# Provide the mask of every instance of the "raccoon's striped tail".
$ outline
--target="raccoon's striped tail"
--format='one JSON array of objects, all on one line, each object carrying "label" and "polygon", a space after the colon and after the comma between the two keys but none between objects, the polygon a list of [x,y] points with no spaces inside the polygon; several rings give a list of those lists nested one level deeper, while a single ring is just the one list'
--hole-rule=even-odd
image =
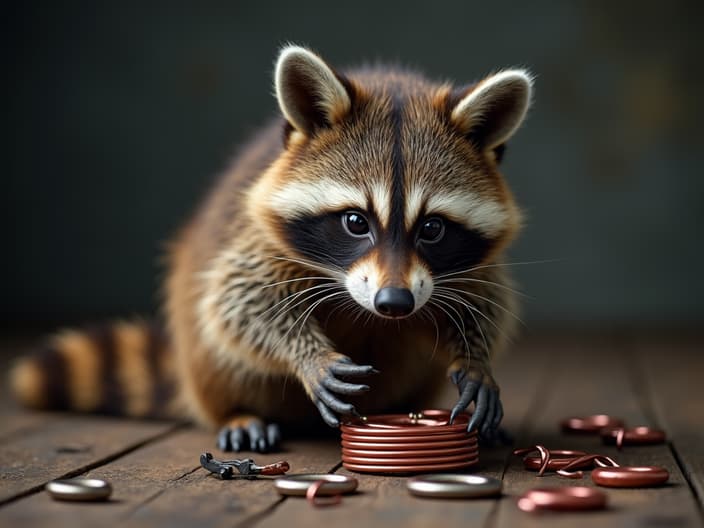
[{"label": "raccoon's striped tail", "polygon": [[37,353],[21,358],[11,371],[11,385],[18,400],[26,406],[37,409],[65,410],[139,417],[168,417],[174,414],[175,374],[167,340],[162,330],[155,324],[138,321],[105,324],[84,330],[63,331],[49,340]]}]

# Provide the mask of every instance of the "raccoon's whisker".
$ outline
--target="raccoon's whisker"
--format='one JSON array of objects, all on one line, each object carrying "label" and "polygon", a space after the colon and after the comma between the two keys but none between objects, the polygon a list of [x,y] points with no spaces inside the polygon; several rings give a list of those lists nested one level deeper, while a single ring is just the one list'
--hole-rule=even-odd
[{"label": "raccoon's whisker", "polygon": [[457,302],[457,299],[453,296],[446,294],[436,292],[435,296],[438,303],[441,303],[453,312],[457,317],[461,324],[463,333],[466,334],[466,327],[464,323],[464,319],[461,314],[451,303],[446,301],[452,301]]},{"label": "raccoon's whisker", "polygon": [[438,300],[431,297],[427,302],[432,305],[443,311],[456,327],[458,330],[463,340],[465,345],[465,349],[467,353],[467,357],[470,357],[471,351],[467,340],[465,334],[450,313],[442,306],[436,302]]},{"label": "raccoon's whisker", "polygon": [[[319,299],[312,303],[312,305],[306,308],[294,321],[284,334],[279,339],[272,348],[272,350],[276,350],[281,343],[286,340],[286,339],[291,332],[303,318],[307,319],[307,314],[310,314],[319,304],[327,299],[335,296],[344,294],[346,292],[334,292]],[[297,338],[296,343],[300,342]]]},{"label": "raccoon's whisker", "polygon": [[451,288],[446,286],[436,287],[436,289],[441,290],[451,290],[462,294],[463,295],[469,295],[483,300],[495,306],[514,318],[524,326],[526,327],[528,326],[520,317],[504,306],[489,298],[474,292],[455,288]]},{"label": "raccoon's whisker", "polygon": [[329,280],[327,281],[335,280],[330,277],[322,276],[309,276],[307,277],[302,277],[284,280],[272,283],[266,285],[261,287],[261,289],[265,289],[277,286],[284,284],[302,281],[313,280]]},{"label": "raccoon's whisker", "polygon": [[277,256],[271,256],[270,258],[274,259],[292,262],[328,273],[339,278],[344,278],[344,269],[337,267],[338,269],[326,267],[309,260]]},{"label": "raccoon's whisker", "polygon": [[[311,295],[305,296],[316,290],[322,290],[324,291],[335,288],[335,286],[341,286],[334,283],[326,283],[324,284],[315,285],[300,291],[292,293],[281,300],[261,313],[260,317],[275,309],[281,305],[286,303],[277,314],[273,316],[268,322],[274,322],[279,316],[285,313],[289,310],[296,307],[307,299],[311,297]],[[304,298],[291,306],[300,296],[304,296]],[[312,294],[315,295],[322,292],[316,292]]]},{"label": "raccoon's whisker", "polygon": [[[457,302],[461,304],[467,311],[472,318],[481,336],[487,355],[490,355],[490,352],[487,340],[484,332],[476,317],[471,309],[470,305],[460,296],[455,293],[449,292],[445,292],[449,295],[453,296]],[[441,289],[446,290],[442,286]]]},{"label": "raccoon's whisker", "polygon": [[433,323],[435,330],[435,341],[433,349],[430,358],[430,363],[434,359],[439,343],[439,327],[436,319],[432,311],[428,310],[420,310],[416,313],[420,319],[424,319],[427,317],[429,321]]},{"label": "raccoon's whisker", "polygon": [[474,282],[486,284],[500,288],[508,291],[520,296],[527,298],[532,298],[532,297],[519,290],[515,289],[503,284],[493,281],[481,279],[465,277],[455,277],[453,278],[439,279],[434,282],[438,285],[442,284],[460,282]]},{"label": "raccoon's whisker", "polygon": [[[492,319],[485,314],[478,308],[467,299],[464,299],[465,302],[462,302],[467,309],[480,315],[485,319],[499,332],[511,342],[513,343],[513,339]],[[463,290],[456,290],[461,293],[467,293]]]},{"label": "raccoon's whisker", "polygon": [[[300,340],[301,333],[307,321],[310,316],[314,311],[316,307],[326,300],[335,296],[342,294],[346,292],[335,292],[331,294],[316,301],[304,312],[305,316],[299,326],[299,330],[296,339],[297,344]],[[294,322],[293,328],[296,323]]]},{"label": "raccoon's whisker", "polygon": [[448,277],[472,272],[477,270],[489,268],[502,267],[536,264],[560,262],[562,259],[548,259],[544,260],[527,261],[515,262],[495,263],[476,266],[465,269],[455,271],[437,275],[435,279],[443,279]]}]

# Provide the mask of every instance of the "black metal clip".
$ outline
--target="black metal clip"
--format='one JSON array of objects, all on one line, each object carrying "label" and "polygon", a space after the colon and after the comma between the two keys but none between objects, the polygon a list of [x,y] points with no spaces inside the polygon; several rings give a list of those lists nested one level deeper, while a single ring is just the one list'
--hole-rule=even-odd
[{"label": "black metal clip", "polygon": [[221,479],[226,480],[235,478],[235,468],[241,477],[248,478],[255,478],[259,475],[284,475],[290,468],[288,462],[284,461],[280,461],[273,464],[262,466],[257,465],[252,459],[221,461],[214,459],[211,453],[203,453],[200,457],[200,465],[212,473],[219,475]]}]

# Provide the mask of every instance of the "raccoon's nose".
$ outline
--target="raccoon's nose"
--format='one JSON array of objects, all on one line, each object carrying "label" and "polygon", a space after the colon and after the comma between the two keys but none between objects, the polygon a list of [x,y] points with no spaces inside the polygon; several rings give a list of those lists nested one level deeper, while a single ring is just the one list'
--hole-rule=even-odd
[{"label": "raccoon's nose", "polygon": [[409,289],[403,288],[386,287],[379,290],[375,296],[374,301],[375,308],[384,316],[393,317],[402,317],[412,314],[415,304],[413,294]]}]

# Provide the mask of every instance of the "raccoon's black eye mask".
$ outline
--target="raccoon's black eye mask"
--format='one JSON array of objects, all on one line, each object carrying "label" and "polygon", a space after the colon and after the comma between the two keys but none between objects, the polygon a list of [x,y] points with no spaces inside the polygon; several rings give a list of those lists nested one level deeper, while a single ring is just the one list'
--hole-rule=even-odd
[{"label": "raccoon's black eye mask", "polygon": [[[346,269],[370,250],[386,234],[381,232],[374,217],[357,210],[345,211],[295,219],[287,224],[286,230],[291,243],[305,256],[317,262],[339,268]],[[459,224],[448,219],[436,215],[423,218],[416,223],[406,240],[399,241],[389,247],[406,246],[406,250],[415,251],[428,265],[434,275],[466,269],[481,262],[491,247],[492,241],[477,231],[470,230]]]}]

